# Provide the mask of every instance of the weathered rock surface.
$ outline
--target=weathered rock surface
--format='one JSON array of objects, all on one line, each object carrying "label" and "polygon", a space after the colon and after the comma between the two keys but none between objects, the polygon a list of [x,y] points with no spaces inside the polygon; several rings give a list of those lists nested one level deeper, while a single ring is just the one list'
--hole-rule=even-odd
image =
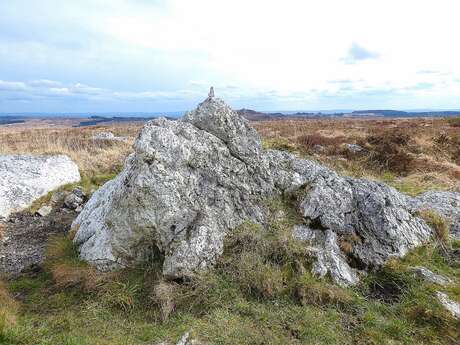
[{"label": "weathered rock surface", "polygon": [[416,274],[416,275],[429,282],[443,286],[445,286],[451,283],[452,282],[449,278],[436,274],[433,272],[424,267],[421,266],[411,267],[411,271]]},{"label": "weathered rock surface", "polygon": [[437,213],[450,223],[450,234],[453,238],[460,239],[460,193],[440,191],[430,191],[417,196],[409,201],[410,206],[414,211],[423,210],[431,210]]},{"label": "weathered rock surface", "polygon": [[45,206],[40,207],[40,209],[38,209],[36,213],[40,216],[43,217],[47,216],[51,213],[52,209],[52,207],[48,205],[43,205]]},{"label": "weathered rock surface", "polygon": [[[300,159],[286,152],[262,150],[258,135],[248,122],[234,112],[221,100],[210,94],[208,98],[180,121],[170,121],[163,118],[148,122],[141,131],[134,145],[134,153],[127,159],[123,171],[94,194],[73,224],[76,234],[74,241],[78,246],[81,258],[105,270],[131,265],[143,260],[155,253],[164,257],[163,271],[166,276],[175,278],[191,275],[213,264],[222,251],[224,236],[247,219],[264,225],[266,216],[263,200],[278,195],[296,195],[298,208],[305,221],[294,229],[294,236],[309,241],[310,252],[318,259],[312,270],[321,277],[330,273],[333,280],[342,285],[352,285],[358,281],[357,269],[378,268],[389,258],[404,256],[408,250],[429,240],[433,232],[423,221],[412,214],[408,197],[381,183],[344,177],[314,162]],[[349,244],[346,253],[342,249],[343,241]]]},{"label": "weathered rock surface", "polygon": [[[129,157],[121,174],[98,190],[91,198],[73,225],[78,231],[74,241],[80,248],[80,256],[103,270],[129,265],[142,260],[154,250],[159,250],[164,256],[164,272],[166,276],[178,277],[191,274],[213,262],[222,251],[223,239],[226,233],[248,219],[258,222],[263,222],[264,211],[260,204],[262,198],[274,192],[273,183],[266,180],[269,176],[266,164],[248,165],[244,160],[256,160],[260,147],[255,131],[250,129],[245,120],[234,114],[222,101],[209,99],[202,109],[216,108],[216,116],[208,119],[207,127],[233,144],[229,146],[213,133],[201,130],[187,121],[169,121],[165,119],[158,119],[148,122],[141,131],[134,145],[135,153]],[[218,108],[229,115],[227,126],[234,129],[224,134],[219,126]],[[243,145],[245,141],[255,143],[256,147]],[[200,112],[195,112],[193,119],[200,119]],[[241,133],[252,134],[253,138],[243,137]],[[236,146],[240,136],[243,142],[242,146]],[[256,152],[251,158],[251,150]]]},{"label": "weathered rock surface", "polygon": [[338,176],[338,175],[329,171],[323,171],[307,184],[305,195],[300,202],[300,210],[307,223],[311,227],[319,229],[330,229],[340,238],[349,242],[352,248],[348,256],[354,259],[361,268],[375,268],[381,266],[389,257],[403,257],[409,249],[422,244],[428,240],[432,233],[431,229],[420,219],[413,216],[407,206],[407,197],[393,189],[381,183]]},{"label": "weathered rock surface", "polygon": [[359,280],[356,270],[350,267],[345,256],[341,251],[338,245],[336,234],[330,230],[323,231],[319,230],[313,230],[305,226],[296,226],[294,229],[294,237],[300,240],[304,240],[308,241],[313,245],[310,248],[310,254],[316,258],[316,262],[313,264],[312,273],[319,277],[324,277],[329,273],[331,277],[337,284],[344,286],[352,285],[358,282]]},{"label": "weathered rock surface", "polygon": [[80,180],[80,176],[77,165],[68,157],[64,155],[46,156],[14,155],[1,155],[0,160],[0,218],[9,216],[11,213],[19,211],[30,206],[32,202],[54,189],[66,184],[78,182]]},{"label": "weathered rock surface", "polygon": [[85,200],[86,196],[82,189],[80,188],[75,188],[65,197],[64,201],[64,205],[68,208],[74,210],[75,210],[81,206],[82,206]]},{"label": "weathered rock surface", "polygon": [[436,297],[440,303],[446,310],[450,312],[452,316],[456,319],[460,319],[460,304],[450,299],[445,293],[437,291],[436,293]]}]

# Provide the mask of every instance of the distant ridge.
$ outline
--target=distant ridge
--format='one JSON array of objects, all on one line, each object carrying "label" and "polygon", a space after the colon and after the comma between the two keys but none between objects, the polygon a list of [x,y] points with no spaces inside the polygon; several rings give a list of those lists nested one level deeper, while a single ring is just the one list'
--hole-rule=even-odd
[{"label": "distant ridge", "polygon": [[460,111],[411,111],[389,110],[360,110],[348,112],[336,112],[332,113],[326,112],[292,112],[288,113],[276,112],[275,113],[269,112],[261,112],[250,109],[243,108],[236,112],[250,121],[256,121],[291,118],[318,118],[341,117],[388,117],[392,118],[397,117],[439,117],[460,116]]},{"label": "distant ridge", "polygon": [[355,115],[359,116],[364,114],[369,115],[381,116],[388,117],[437,117],[456,116],[460,116],[460,111],[410,111],[388,110],[361,110],[359,111],[355,111],[345,115],[351,115],[351,116]]},{"label": "distant ridge", "polygon": [[25,121],[26,120],[20,117],[6,116],[1,116],[0,114],[0,125],[15,124],[20,123],[24,123]]},{"label": "distant ridge", "polygon": [[[410,111],[394,110],[388,109],[344,111],[340,110],[335,111],[299,111],[295,112],[291,111],[266,112],[258,111],[251,109],[243,108],[236,111],[238,114],[251,121],[260,121],[284,119],[299,119],[312,118],[317,119],[342,117],[347,118],[351,117],[360,118],[383,117],[389,118],[402,117],[443,117],[460,116],[460,110],[444,110],[440,111],[430,110],[419,110]],[[96,115],[88,113],[56,114],[37,113],[17,114],[0,114],[0,125],[23,123],[31,119],[68,119],[73,118],[81,121],[75,127],[91,126],[104,123],[115,122],[144,122],[162,116],[171,119],[176,119],[182,116],[184,112],[146,113],[130,113],[100,113]]]}]

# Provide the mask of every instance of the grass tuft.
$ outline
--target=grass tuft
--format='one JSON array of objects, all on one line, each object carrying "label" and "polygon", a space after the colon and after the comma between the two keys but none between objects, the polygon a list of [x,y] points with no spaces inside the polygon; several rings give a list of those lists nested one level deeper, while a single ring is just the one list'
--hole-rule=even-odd
[{"label": "grass tuft", "polygon": [[432,210],[422,210],[417,212],[417,216],[423,219],[434,231],[436,239],[442,244],[448,244],[449,240],[449,225],[441,215]]}]

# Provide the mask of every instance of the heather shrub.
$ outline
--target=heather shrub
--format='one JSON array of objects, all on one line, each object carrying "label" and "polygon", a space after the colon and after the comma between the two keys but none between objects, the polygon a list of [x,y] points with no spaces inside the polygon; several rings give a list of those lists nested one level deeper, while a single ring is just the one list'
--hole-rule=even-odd
[{"label": "heather shrub", "polygon": [[411,164],[414,159],[409,150],[410,138],[408,134],[401,132],[386,131],[380,134],[375,134],[367,137],[367,144],[371,146],[371,149],[368,158],[368,164],[373,167],[376,167],[383,171],[389,171],[404,175],[411,171]]}]

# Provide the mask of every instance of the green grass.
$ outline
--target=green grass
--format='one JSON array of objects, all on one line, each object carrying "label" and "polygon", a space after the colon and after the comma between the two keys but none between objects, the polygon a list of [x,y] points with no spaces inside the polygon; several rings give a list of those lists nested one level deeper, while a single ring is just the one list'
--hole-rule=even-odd
[{"label": "green grass", "polygon": [[[408,269],[413,266],[422,265],[435,272],[460,281],[460,265],[448,261],[436,245],[421,247],[409,253],[404,259],[390,261],[384,269],[367,275],[359,286],[347,289],[333,285],[328,279],[318,280],[310,274],[310,262],[305,253],[305,248],[290,237],[290,229],[298,217],[288,201],[272,200],[268,203],[272,215],[267,230],[248,222],[243,224],[226,239],[223,255],[214,269],[191,280],[180,283],[163,281],[158,264],[135,268],[115,273],[100,273],[78,260],[76,251],[68,237],[54,237],[49,244],[43,272],[10,280],[6,283],[10,295],[21,296],[15,308],[12,301],[0,293],[9,302],[0,304],[0,315],[8,313],[8,322],[0,323],[0,344],[42,345],[47,344],[153,344],[160,341],[177,341],[185,331],[192,330],[193,336],[211,344],[456,344],[459,338],[460,323],[443,310],[434,297],[435,290],[445,291],[452,299],[460,301],[460,290],[457,283],[444,288],[427,283],[412,275]],[[455,242],[451,247],[458,248],[460,244]]]},{"label": "green grass", "polygon": [[399,191],[406,194],[411,196],[415,196],[427,191],[428,189],[414,183],[404,182],[393,182],[388,184],[390,184],[390,185]]},{"label": "green grass", "polygon": [[50,201],[52,197],[55,192],[64,191],[70,191],[78,185],[76,184],[67,184],[55,190],[49,192],[45,195],[35,200],[26,210],[26,212],[33,214],[34,214],[44,205],[48,204]]},{"label": "green grass", "polygon": [[267,150],[269,149],[285,151],[296,153],[300,152],[299,151],[298,147],[289,140],[285,138],[280,137],[280,138],[262,139],[262,145],[263,149]]},{"label": "green grass", "polygon": [[81,174],[82,178],[78,185],[82,187],[84,192],[89,195],[95,190],[110,180],[116,177],[123,167],[120,166],[115,171],[106,173],[102,172],[98,174],[89,175],[85,174]]},{"label": "green grass", "polygon": [[446,119],[448,120],[447,121],[450,126],[455,127],[460,127],[460,117],[450,117]]}]

